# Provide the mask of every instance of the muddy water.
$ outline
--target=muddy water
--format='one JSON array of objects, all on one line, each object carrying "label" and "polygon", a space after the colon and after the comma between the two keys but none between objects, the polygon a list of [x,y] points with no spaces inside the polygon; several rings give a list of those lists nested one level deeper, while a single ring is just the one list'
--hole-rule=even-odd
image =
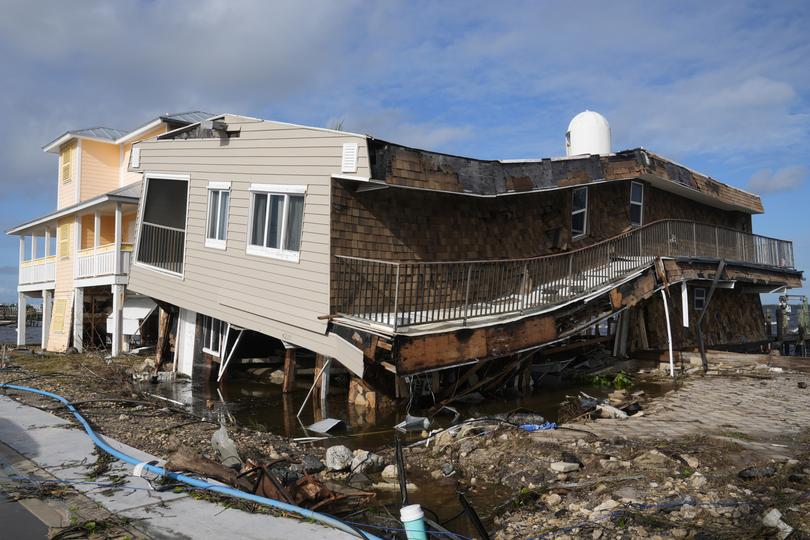
[{"label": "muddy water", "polygon": [[2,530],[0,537],[18,540],[44,540],[49,538],[48,531],[48,527],[26,509],[19,503],[8,499],[2,491],[0,491],[0,524],[2,524]]},{"label": "muddy water", "polygon": [[[303,407],[300,419],[296,415],[306,396],[309,382],[302,378],[300,387],[290,395],[283,395],[279,385],[242,376],[223,383],[181,381],[173,383],[145,385],[144,390],[184,403],[197,415],[214,419],[229,417],[242,425],[291,437],[319,436],[304,427],[326,416],[343,420],[346,428],[336,429],[334,436],[312,443],[326,447],[338,444],[375,451],[393,445],[395,434],[399,434],[406,443],[424,438],[423,432],[403,434],[392,428],[406,417],[404,407],[376,414],[347,405],[347,384],[333,383],[325,411],[321,410],[319,402],[313,399]],[[571,383],[547,377],[531,394],[509,398],[492,398],[476,403],[453,403],[463,419],[485,417],[518,409],[525,409],[557,422],[560,402],[567,396],[583,391],[595,397],[606,397],[612,388]],[[448,520],[461,510],[453,480],[438,480],[413,473],[407,479],[419,487],[410,497],[412,503],[419,503],[438,514],[439,519]],[[468,497],[486,522],[493,517],[494,508],[516,494],[502,485],[479,485]],[[639,383],[631,391],[642,390],[652,398],[673,388],[667,384]],[[466,517],[462,516],[447,524],[448,528],[459,534],[473,534]],[[384,504],[390,504],[394,515],[399,505],[399,492],[380,492],[377,499]],[[441,414],[435,417],[431,429],[450,426],[454,416]],[[419,410],[412,410],[410,414],[420,414]]]}]

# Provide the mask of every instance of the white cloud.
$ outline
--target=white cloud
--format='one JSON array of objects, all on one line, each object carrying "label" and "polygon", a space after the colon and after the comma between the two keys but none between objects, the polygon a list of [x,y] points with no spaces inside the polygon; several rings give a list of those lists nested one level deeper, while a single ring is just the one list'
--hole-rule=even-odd
[{"label": "white cloud", "polygon": [[798,188],[802,186],[807,175],[807,169],[803,166],[794,166],[780,169],[775,171],[767,170],[761,170],[755,173],[747,182],[747,188],[752,191],[761,194],[766,194],[790,191]]}]

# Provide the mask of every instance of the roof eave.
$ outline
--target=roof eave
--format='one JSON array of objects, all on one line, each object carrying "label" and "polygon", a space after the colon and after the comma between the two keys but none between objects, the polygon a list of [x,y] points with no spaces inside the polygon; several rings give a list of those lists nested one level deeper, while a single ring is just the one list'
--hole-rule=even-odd
[{"label": "roof eave", "polygon": [[6,235],[19,235],[27,230],[76,212],[90,208],[108,202],[117,202],[138,204],[140,198],[109,193],[57,211],[52,213],[14,227],[6,231]]}]

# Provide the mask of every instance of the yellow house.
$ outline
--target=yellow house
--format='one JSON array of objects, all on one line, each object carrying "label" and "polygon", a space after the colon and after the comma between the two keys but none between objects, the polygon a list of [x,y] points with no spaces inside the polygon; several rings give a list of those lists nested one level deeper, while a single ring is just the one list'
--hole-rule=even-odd
[{"label": "yellow house", "polygon": [[113,357],[121,353],[123,338],[123,313],[141,186],[141,173],[129,172],[130,165],[137,166],[140,158],[139,142],[211,117],[208,113],[194,111],[160,116],[136,129],[125,131],[101,127],[68,131],[43,147],[44,151],[58,156],[57,188],[57,207],[55,211],[13,228],[7,232],[20,238],[20,263],[18,287],[18,346],[26,343],[26,306],[29,299],[42,298],[42,349],[65,352],[71,345],[81,352],[89,344],[107,348],[108,340]]}]

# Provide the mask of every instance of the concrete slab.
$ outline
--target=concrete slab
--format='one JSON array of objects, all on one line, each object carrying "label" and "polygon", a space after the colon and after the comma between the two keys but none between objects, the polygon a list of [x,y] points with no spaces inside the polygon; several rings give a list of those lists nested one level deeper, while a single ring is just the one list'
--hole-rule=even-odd
[{"label": "concrete slab", "polygon": [[[0,440],[59,479],[73,484],[75,488],[113,513],[131,519],[137,528],[153,538],[195,538],[230,537],[259,540],[295,538],[299,540],[312,539],[347,539],[355,536],[316,524],[277,516],[253,514],[220,506],[206,501],[194,499],[183,493],[154,491],[147,480],[132,475],[132,466],[117,461],[105,475],[92,481],[98,483],[111,482],[114,475],[124,476],[124,483],[114,489],[88,482],[87,474],[97,458],[93,453],[95,446],[83,430],[72,428],[72,424],[45,411],[19,403],[5,396],[0,396]],[[153,461],[155,457],[114,440],[105,438],[110,445],[142,461]]]}]

